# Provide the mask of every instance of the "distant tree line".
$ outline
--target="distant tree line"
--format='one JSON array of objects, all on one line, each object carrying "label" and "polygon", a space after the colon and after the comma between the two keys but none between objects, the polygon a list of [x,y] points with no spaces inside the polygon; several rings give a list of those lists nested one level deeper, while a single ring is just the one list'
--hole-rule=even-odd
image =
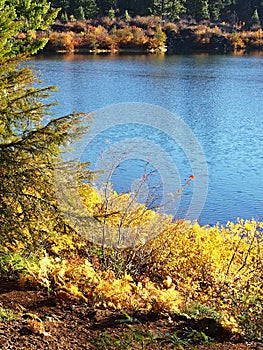
[{"label": "distant tree line", "polygon": [[60,17],[64,17],[65,21],[69,18],[84,19],[88,19],[105,16],[113,17],[126,16],[134,16],[138,15],[142,16],[153,15],[160,16],[165,19],[174,20],[187,16],[192,18],[198,21],[203,20],[235,22],[242,21],[248,24],[258,24],[262,23],[263,15],[263,0],[51,0],[52,6],[61,8]]}]

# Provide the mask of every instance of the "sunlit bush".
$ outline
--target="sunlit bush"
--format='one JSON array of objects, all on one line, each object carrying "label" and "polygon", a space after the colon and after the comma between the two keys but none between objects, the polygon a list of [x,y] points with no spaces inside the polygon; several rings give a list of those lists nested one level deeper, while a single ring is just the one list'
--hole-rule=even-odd
[{"label": "sunlit bush", "polygon": [[107,307],[132,311],[139,310],[151,310],[157,312],[167,312],[186,313],[198,318],[198,313],[215,319],[234,331],[245,334],[248,338],[262,340],[263,292],[263,236],[263,223],[252,220],[239,220],[235,223],[230,222],[225,226],[200,226],[197,222],[193,224],[184,220],[174,222],[170,216],[148,209],[146,204],[138,204],[136,193],[117,194],[108,183],[107,189],[95,190],[87,183],[83,183],[78,190],[88,213],[98,221],[97,231],[92,232],[95,238],[95,243],[89,242],[75,233],[57,228],[56,232],[50,231],[43,242],[42,248],[27,258],[23,255],[24,244],[17,239],[13,244],[2,247],[3,256],[0,262],[0,271],[3,277],[9,275],[13,278],[18,278],[24,286],[28,283],[42,286],[63,300],[79,299],[97,307]]},{"label": "sunlit bush", "polygon": [[[186,222],[178,223],[152,241],[149,245],[154,253],[154,263],[148,266],[149,272],[152,279],[161,281],[164,275],[169,275],[177,289],[187,302],[196,301],[212,306],[224,316],[225,323],[233,325],[251,335],[252,333],[261,340],[262,334],[262,303],[263,297],[262,288],[263,278],[262,274],[263,264],[263,244],[262,233],[263,223],[254,220],[248,221],[240,220],[235,224],[229,222],[227,226],[201,227],[196,223],[192,225]],[[161,251],[156,248],[162,247]]]},{"label": "sunlit bush", "polygon": [[160,25],[162,22],[161,18],[157,16],[136,16],[135,18],[131,18],[130,20],[130,24],[145,29],[150,28],[154,28]]},{"label": "sunlit bush", "polygon": [[74,50],[74,37],[76,37],[76,34],[72,32],[64,32],[60,33],[56,32],[52,32],[49,37],[50,45],[56,49],[59,50],[65,50],[70,51]]}]

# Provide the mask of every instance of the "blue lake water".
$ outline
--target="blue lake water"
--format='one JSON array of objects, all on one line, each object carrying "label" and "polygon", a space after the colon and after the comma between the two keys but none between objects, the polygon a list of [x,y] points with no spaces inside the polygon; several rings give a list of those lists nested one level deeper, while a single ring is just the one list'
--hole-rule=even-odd
[{"label": "blue lake water", "polygon": [[[263,221],[263,56],[214,56],[204,55],[182,56],[115,56],[63,55],[59,56],[40,56],[32,60],[35,68],[41,72],[45,85],[58,85],[58,92],[53,96],[60,104],[54,108],[55,115],[60,116],[76,111],[95,112],[94,122],[96,123],[96,111],[114,104],[133,102],[149,104],[163,108],[184,122],[186,126],[193,134],[204,153],[207,169],[208,188],[198,219],[203,224],[225,223],[229,220],[234,221],[239,217],[246,219],[256,218]],[[172,144],[172,134],[133,124],[132,115],[126,126],[116,126],[98,136],[87,152],[89,160],[94,164],[99,152],[109,144],[116,144],[136,138],[145,138],[145,145],[150,148],[152,142],[156,147],[156,158],[154,164],[148,164],[143,155],[140,160],[137,149],[138,159],[124,159],[112,173],[112,181],[118,191],[124,192],[136,185],[136,179],[143,177],[146,166],[149,173],[156,172],[153,185],[158,194],[158,184],[164,181],[158,164],[167,156],[172,158],[178,172],[175,183],[178,188],[183,183],[183,197],[176,215],[180,216],[187,209],[197,182],[201,183],[203,179],[196,179],[188,186],[185,182],[193,172],[194,167],[185,150]],[[151,125],[153,116],[146,115],[147,125]],[[166,121],[164,116],[163,121],[164,129]],[[149,179],[147,186],[151,186]]]}]

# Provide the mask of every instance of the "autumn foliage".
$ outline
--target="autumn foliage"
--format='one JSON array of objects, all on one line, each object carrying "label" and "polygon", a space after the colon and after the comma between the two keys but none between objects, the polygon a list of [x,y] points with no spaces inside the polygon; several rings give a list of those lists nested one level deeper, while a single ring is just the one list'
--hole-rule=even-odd
[{"label": "autumn foliage", "polygon": [[[108,215],[100,230],[106,229],[105,243],[99,244],[92,244],[73,234],[61,235],[60,239],[50,236],[50,248],[35,252],[33,256],[24,260],[23,267],[17,275],[21,284],[25,285],[30,284],[41,286],[61,300],[69,302],[73,300],[85,302],[94,307],[123,310],[127,312],[142,311],[153,311],[159,313],[186,313],[192,316],[205,311],[206,316],[214,318],[228,328],[251,338],[262,339],[262,282],[263,242],[262,237],[263,223],[252,220],[239,220],[235,223],[230,222],[225,226],[201,226],[196,222],[192,224],[184,220],[173,222],[169,216],[147,209],[145,205],[133,202],[131,206],[131,195],[119,195],[112,190],[109,194],[107,212],[117,212],[117,215]],[[105,198],[86,184],[82,190],[82,198],[92,216],[105,215]],[[115,244],[120,234],[120,229],[129,228],[134,245],[126,248]],[[11,251],[6,249],[6,255],[14,254],[23,256],[23,242]]]},{"label": "autumn foliage", "polygon": [[49,50],[75,52],[118,52],[122,50],[142,50],[148,52],[163,48],[165,46],[166,36],[159,22],[150,22],[145,28],[141,26],[127,24],[123,21],[116,22],[109,19],[105,19],[99,24],[95,24],[88,21],[68,23],[67,25],[60,25],[61,30],[52,30],[49,35],[49,42],[47,48]]}]

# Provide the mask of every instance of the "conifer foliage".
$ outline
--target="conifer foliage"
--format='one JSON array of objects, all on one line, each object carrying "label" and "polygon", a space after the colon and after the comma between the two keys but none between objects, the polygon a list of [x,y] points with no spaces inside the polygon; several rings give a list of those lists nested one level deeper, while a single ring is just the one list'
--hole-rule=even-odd
[{"label": "conifer foliage", "polygon": [[[4,0],[6,1],[1,0],[0,6],[8,10],[5,19],[9,18],[7,17],[9,12],[13,21],[14,29],[16,29],[16,35],[12,36],[12,53],[15,55],[21,53],[36,53],[37,51],[45,46],[48,40],[47,35],[42,35],[37,37],[36,31],[45,31],[57,16],[59,9],[52,8],[50,3],[46,0],[40,1],[42,2],[31,0]],[[1,9],[1,18],[4,13]]]},{"label": "conifer foliage", "polygon": [[[29,14],[23,13],[20,9],[21,2],[15,6],[11,1],[0,0],[0,132],[0,245],[8,244],[15,246],[17,241],[23,241],[25,247],[29,248],[44,243],[46,237],[56,230],[62,223],[59,212],[56,207],[55,195],[53,181],[53,172],[60,146],[79,131],[77,124],[80,116],[73,114],[45,123],[44,119],[49,111],[50,104],[43,103],[54,88],[40,87],[40,82],[28,66],[20,63],[25,58],[21,54],[25,52],[29,54],[42,46],[43,42],[29,48],[27,37],[19,39],[17,33],[22,33],[26,25],[32,29],[42,25],[47,20],[41,17],[41,12],[31,12],[30,23],[25,24],[29,18]],[[43,6],[42,16],[47,14],[46,7]],[[40,9],[45,2],[41,2]]]},{"label": "conifer foliage", "polygon": [[68,16],[72,15],[78,18],[78,10],[81,5],[85,14],[85,18],[97,18],[97,16],[108,16],[109,10],[114,10],[117,17],[124,16],[126,9],[131,17],[139,16],[156,15],[162,17],[163,19],[176,20],[187,15],[198,21],[209,19],[213,21],[217,20],[230,22],[233,21],[245,21],[248,25],[256,9],[262,25],[263,9],[263,4],[262,0],[175,0],[51,0],[52,6],[62,9],[59,16],[60,18],[66,12]]}]

